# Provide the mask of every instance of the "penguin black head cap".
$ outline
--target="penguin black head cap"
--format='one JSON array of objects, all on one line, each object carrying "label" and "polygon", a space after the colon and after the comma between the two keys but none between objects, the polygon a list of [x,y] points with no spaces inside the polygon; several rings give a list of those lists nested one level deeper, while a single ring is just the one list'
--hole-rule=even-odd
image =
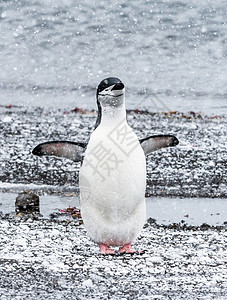
[{"label": "penguin black head cap", "polygon": [[[100,124],[102,116],[102,109],[99,97],[104,95],[104,99],[103,99],[105,102],[105,92],[103,95],[101,94],[104,90],[109,88],[109,87],[113,86],[111,90],[111,91],[115,90],[116,91],[121,91],[124,89],[124,85],[121,81],[121,80],[115,77],[108,77],[110,78],[103,79],[98,86],[96,95],[98,110],[98,114],[95,126],[95,128]],[[116,100],[117,101],[113,101],[114,98],[111,98],[113,99],[109,102],[108,100],[108,105],[113,107],[113,106],[117,107],[118,105],[122,103],[122,99],[118,98],[115,98]],[[123,95],[123,93],[121,93],[119,94],[113,97],[118,97]],[[102,104],[104,103],[102,100]]]},{"label": "penguin black head cap", "polygon": [[124,88],[124,84],[121,81],[121,80],[115,77],[110,77],[108,78],[107,78],[101,81],[99,85],[98,85],[96,97],[98,100],[98,97],[99,93],[100,93],[107,88],[114,85],[115,86],[111,89],[114,90],[122,90]]}]

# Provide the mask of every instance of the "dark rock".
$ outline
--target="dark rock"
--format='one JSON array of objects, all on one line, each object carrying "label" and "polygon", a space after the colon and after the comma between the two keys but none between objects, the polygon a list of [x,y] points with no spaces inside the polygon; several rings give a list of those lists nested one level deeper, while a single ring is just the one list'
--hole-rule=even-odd
[{"label": "dark rock", "polygon": [[31,192],[27,191],[23,191],[22,193],[18,194],[15,204],[15,210],[16,214],[23,213],[27,214],[36,213],[40,213],[39,202],[39,196]]},{"label": "dark rock", "polygon": [[152,224],[156,223],[156,219],[149,217],[151,218],[148,218],[147,222],[150,224]]},{"label": "dark rock", "polygon": [[204,223],[199,227],[202,229],[208,230],[207,229],[211,228],[211,226],[209,224],[205,223]]},{"label": "dark rock", "polygon": [[60,217],[61,215],[62,214],[58,212],[54,212],[50,214],[49,215],[50,219],[56,219]]}]

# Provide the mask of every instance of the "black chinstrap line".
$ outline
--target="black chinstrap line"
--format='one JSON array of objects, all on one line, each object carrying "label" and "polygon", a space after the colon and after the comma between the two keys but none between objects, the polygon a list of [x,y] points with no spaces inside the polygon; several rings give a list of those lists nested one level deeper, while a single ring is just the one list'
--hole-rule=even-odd
[{"label": "black chinstrap line", "polygon": [[98,94],[99,98],[100,96],[103,97],[108,96],[116,98],[117,97],[119,97],[123,95],[123,93],[119,95],[114,96],[116,95],[104,94],[106,95],[100,94]]}]

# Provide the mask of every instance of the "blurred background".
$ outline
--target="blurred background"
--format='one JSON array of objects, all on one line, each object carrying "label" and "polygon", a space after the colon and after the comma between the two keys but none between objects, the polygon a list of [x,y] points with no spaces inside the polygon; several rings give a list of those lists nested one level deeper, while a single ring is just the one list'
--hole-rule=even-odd
[{"label": "blurred background", "polygon": [[226,1],[193,0],[175,1],[145,0],[117,1],[94,1],[90,0],[78,1],[68,0],[0,1],[0,104],[65,108],[81,107],[90,109],[96,108],[95,95],[96,87],[103,78],[110,76],[118,77],[126,84],[127,108],[142,108],[151,111],[166,111],[175,110],[184,112],[193,111],[214,115],[227,113],[227,10]]}]

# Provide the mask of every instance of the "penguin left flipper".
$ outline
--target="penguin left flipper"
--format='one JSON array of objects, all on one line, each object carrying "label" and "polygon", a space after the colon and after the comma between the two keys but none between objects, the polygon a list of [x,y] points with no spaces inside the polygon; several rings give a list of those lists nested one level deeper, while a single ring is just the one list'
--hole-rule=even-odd
[{"label": "penguin left flipper", "polygon": [[146,156],[150,155],[152,152],[162,148],[175,146],[179,144],[179,142],[177,138],[175,136],[171,135],[153,135],[155,136],[150,136],[139,140],[142,147]]},{"label": "penguin left flipper", "polygon": [[87,145],[86,143],[82,143],[67,141],[52,141],[48,142],[42,143],[38,145],[33,149],[32,154],[39,156],[54,156],[67,158],[72,160],[76,162],[78,162],[82,161],[85,150]]}]

